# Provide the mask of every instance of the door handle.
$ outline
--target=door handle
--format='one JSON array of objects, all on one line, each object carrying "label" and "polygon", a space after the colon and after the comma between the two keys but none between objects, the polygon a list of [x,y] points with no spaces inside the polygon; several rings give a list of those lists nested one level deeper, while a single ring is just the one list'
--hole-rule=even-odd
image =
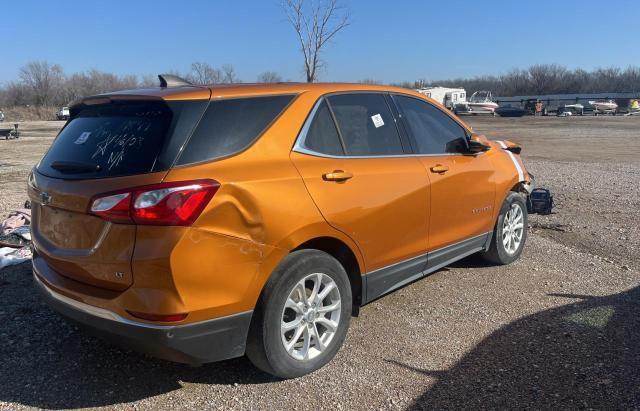
[{"label": "door handle", "polygon": [[332,172],[323,174],[323,180],[327,181],[331,181],[342,182],[347,180],[353,177],[353,174],[342,170],[335,170]]},{"label": "door handle", "polygon": [[445,165],[438,164],[434,166],[429,169],[434,173],[442,174],[447,172],[449,169],[449,167]]}]

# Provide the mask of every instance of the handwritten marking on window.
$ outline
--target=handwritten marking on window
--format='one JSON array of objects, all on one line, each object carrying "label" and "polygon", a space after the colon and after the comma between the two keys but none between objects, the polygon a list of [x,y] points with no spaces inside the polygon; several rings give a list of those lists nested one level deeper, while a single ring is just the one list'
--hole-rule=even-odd
[{"label": "handwritten marking on window", "polygon": [[110,170],[117,167],[125,158],[130,151],[130,148],[138,149],[142,147],[144,137],[151,127],[151,122],[140,120],[128,120],[118,127],[110,127],[111,124],[105,124],[103,130],[98,133],[100,140],[96,145],[96,149],[91,159],[102,160],[106,158],[106,168]]}]

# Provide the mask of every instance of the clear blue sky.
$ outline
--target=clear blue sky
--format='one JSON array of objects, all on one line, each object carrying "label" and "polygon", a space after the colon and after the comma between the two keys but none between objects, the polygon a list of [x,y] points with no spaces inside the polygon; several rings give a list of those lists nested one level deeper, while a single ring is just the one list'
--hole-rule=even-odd
[{"label": "clear blue sky", "polygon": [[[543,1],[502,0],[448,1],[420,1],[344,0],[351,10],[352,24],[331,43],[323,56],[328,65],[321,75],[323,81],[355,81],[366,78],[389,82],[426,78],[431,80],[455,77],[502,73],[514,67],[524,67],[537,63],[557,63],[573,68],[640,65],[640,1],[571,0]],[[16,79],[20,66],[31,60],[44,60],[61,65],[67,73],[93,68],[121,74],[154,74],[171,70],[186,71],[192,61],[203,61],[218,66],[226,63],[233,64],[242,81],[254,81],[258,73],[267,70],[277,71],[287,80],[303,80],[302,62],[294,34],[284,16],[278,0],[249,1],[211,0],[189,1],[139,0],[81,1],[15,0],[3,2],[1,8],[3,19],[0,29],[3,62],[0,66],[0,83]]]}]

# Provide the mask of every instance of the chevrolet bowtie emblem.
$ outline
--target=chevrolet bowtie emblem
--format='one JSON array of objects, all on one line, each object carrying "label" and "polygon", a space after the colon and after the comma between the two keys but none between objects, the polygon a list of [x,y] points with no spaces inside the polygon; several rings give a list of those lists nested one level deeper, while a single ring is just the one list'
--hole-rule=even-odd
[{"label": "chevrolet bowtie emblem", "polygon": [[41,192],[40,195],[40,201],[42,206],[48,205],[51,201],[51,196],[46,192]]}]

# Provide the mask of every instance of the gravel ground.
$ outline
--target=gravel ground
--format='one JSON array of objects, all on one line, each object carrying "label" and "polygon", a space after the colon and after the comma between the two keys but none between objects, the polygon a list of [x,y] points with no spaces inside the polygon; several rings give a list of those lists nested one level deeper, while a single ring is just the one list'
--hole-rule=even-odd
[{"label": "gravel ground", "polygon": [[[113,347],[70,326],[41,304],[31,285],[29,264],[10,267],[0,271],[0,359],[0,408],[68,408],[91,407],[127,408],[306,409],[331,408],[345,409],[572,408],[640,408],[640,272],[639,187],[640,175],[640,118],[532,118],[512,119],[466,118],[479,131],[493,138],[510,138],[523,144],[525,162],[540,184],[553,190],[557,204],[555,215],[530,217],[530,237],[521,259],[508,267],[491,267],[469,258],[366,306],[354,321],[343,349],[332,363],[310,376],[281,382],[255,370],[245,358],[193,368],[157,360]],[[52,140],[34,135],[49,127],[52,134],[58,125],[51,124],[24,124],[25,139],[0,142],[0,212],[4,213],[23,202],[25,176]]]}]

